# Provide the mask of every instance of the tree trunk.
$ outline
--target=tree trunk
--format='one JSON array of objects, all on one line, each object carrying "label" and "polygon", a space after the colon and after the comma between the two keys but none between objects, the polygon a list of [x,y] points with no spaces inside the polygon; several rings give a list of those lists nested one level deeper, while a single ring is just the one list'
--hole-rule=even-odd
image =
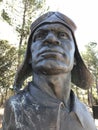
[{"label": "tree trunk", "polygon": [[[92,93],[92,87],[89,91],[88,89],[88,104],[91,108],[93,106],[93,102]],[[90,92],[90,90],[91,90],[91,91]]]},{"label": "tree trunk", "polygon": [[4,105],[3,104],[4,96],[1,94],[0,106]]},{"label": "tree trunk", "polygon": [[26,7],[26,1],[24,4],[24,9],[22,22],[21,31],[19,45],[18,58],[18,65],[19,67],[21,57],[20,53],[21,51],[21,47],[24,37],[24,32],[25,20],[27,8]]}]

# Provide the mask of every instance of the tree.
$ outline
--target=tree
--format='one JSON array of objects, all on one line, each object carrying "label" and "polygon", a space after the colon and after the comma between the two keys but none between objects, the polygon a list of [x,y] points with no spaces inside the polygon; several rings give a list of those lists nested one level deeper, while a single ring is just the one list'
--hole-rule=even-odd
[{"label": "tree", "polygon": [[76,94],[80,100],[91,107],[93,106],[91,105],[98,104],[98,56],[97,43],[93,42],[91,42],[89,43],[85,46],[85,50],[86,51],[82,52],[82,57],[87,67],[91,72],[94,77],[94,81],[92,85],[92,88],[88,90],[83,90],[79,88],[78,88],[74,85],[72,85],[72,88],[73,90]]},{"label": "tree", "polygon": [[11,25],[11,19],[8,15],[8,13],[4,10],[6,9],[3,9],[1,14],[2,18],[6,21]]},{"label": "tree", "polygon": [[8,1],[10,0],[4,0],[6,1],[5,4],[5,10],[4,8],[2,12],[2,16],[8,23],[12,24],[13,28],[14,27],[18,34],[19,45],[18,58],[18,64],[20,64],[20,58],[21,60],[20,56],[21,46],[25,44],[23,43],[26,43],[29,32],[29,28],[31,23],[34,19],[36,16],[37,15],[42,14],[40,13],[45,12],[46,8],[45,10],[45,0],[12,0]]},{"label": "tree", "polygon": [[93,101],[92,100],[91,98],[92,98],[91,95],[92,93],[93,97],[94,100],[93,103],[94,104],[98,103],[97,101],[98,99],[98,95],[97,97],[98,93],[98,50],[96,50],[97,46],[97,43],[91,42],[90,43],[86,45],[86,50],[82,55],[89,70],[90,70],[94,77],[94,81],[95,81],[93,85],[92,84],[92,89],[88,91],[88,96],[89,94],[88,99],[89,100]]},{"label": "tree", "polygon": [[16,29],[19,34],[20,34],[19,47],[18,59],[18,63],[20,63],[20,54],[21,46],[24,41],[25,44],[25,40],[26,40],[29,33],[29,28],[32,21],[32,17],[35,17],[37,11],[43,7],[43,3],[46,3],[44,1],[40,0],[23,0],[23,7],[22,20],[22,24],[17,26]]},{"label": "tree", "polygon": [[9,45],[7,41],[2,41],[1,39],[0,44],[0,94],[1,104],[0,104],[1,106],[6,99],[8,95],[7,95],[10,88],[11,90],[11,86],[13,83],[13,79],[15,74],[17,63],[17,52],[16,48],[10,45]]}]

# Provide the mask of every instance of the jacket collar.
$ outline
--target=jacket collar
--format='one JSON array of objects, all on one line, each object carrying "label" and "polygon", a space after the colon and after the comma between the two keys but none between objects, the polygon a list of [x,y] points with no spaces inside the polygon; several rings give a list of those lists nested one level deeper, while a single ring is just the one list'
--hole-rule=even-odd
[{"label": "jacket collar", "polygon": [[[52,97],[44,91],[43,92],[40,88],[33,86],[35,85],[31,85],[33,84],[31,83],[28,84],[29,90],[29,91],[31,95],[35,100],[36,98],[37,103],[43,105],[47,107],[58,107],[61,103],[62,102],[58,99],[54,97]],[[77,117],[79,122],[82,126],[83,127],[85,127],[85,121],[83,120],[87,120],[83,118],[86,117],[85,114],[86,110],[85,112],[86,109],[83,104],[79,101],[72,90],[71,91],[70,95],[71,99],[72,109],[70,113],[71,114],[72,112],[76,114]]]},{"label": "jacket collar", "polygon": [[85,124],[84,123],[84,113],[85,115],[84,110],[85,108],[82,107],[85,106],[81,103],[75,95],[73,91],[71,89],[71,100],[73,101],[72,112],[74,112],[76,115],[79,121],[83,128]]}]

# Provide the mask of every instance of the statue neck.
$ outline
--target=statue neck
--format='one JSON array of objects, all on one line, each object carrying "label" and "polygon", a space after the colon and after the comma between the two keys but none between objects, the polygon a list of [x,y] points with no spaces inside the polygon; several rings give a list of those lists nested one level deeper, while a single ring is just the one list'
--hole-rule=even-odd
[{"label": "statue neck", "polygon": [[70,97],[71,81],[71,75],[70,73],[64,74],[65,73],[56,75],[50,75],[38,74],[34,73],[33,76],[33,83],[37,86],[43,91],[44,91],[50,95],[51,96],[56,98],[60,100],[64,103],[66,107],[68,107],[70,103]]}]

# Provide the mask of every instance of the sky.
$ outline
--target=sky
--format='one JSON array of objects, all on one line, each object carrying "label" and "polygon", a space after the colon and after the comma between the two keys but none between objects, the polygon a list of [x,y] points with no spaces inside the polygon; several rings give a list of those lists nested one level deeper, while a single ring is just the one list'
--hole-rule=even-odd
[{"label": "sky", "polygon": [[[65,14],[66,15],[74,21],[77,27],[76,33],[75,34],[78,46],[81,51],[84,50],[86,44],[90,42],[94,42],[98,43],[98,11],[98,0],[46,0],[46,5],[50,7],[49,11],[58,11]],[[6,39],[13,43],[13,40],[15,44],[15,40],[17,43],[15,31],[4,22],[0,22],[0,29],[0,40],[1,38]]]},{"label": "sky", "polygon": [[47,4],[52,6],[50,6],[50,11],[58,11],[63,13],[73,20],[75,23],[77,27],[76,33],[75,34],[78,46],[81,51],[84,49],[85,45],[89,43],[90,42],[94,42],[98,43],[98,0],[47,0]]}]

